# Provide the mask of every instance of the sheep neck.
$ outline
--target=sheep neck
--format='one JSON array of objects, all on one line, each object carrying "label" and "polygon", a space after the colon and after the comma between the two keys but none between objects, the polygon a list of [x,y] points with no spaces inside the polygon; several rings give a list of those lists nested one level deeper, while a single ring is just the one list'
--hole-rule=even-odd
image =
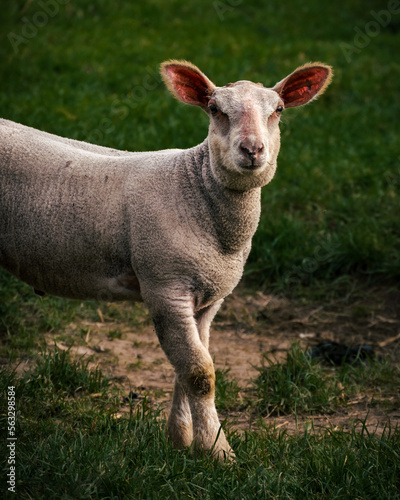
[{"label": "sheep neck", "polygon": [[196,221],[205,234],[210,234],[211,228],[213,229],[213,238],[217,240],[223,253],[230,254],[248,250],[259,221],[261,205],[261,188],[256,188],[246,191],[235,191],[223,185],[215,176],[211,167],[210,150],[207,138],[203,143],[191,149],[185,151],[185,162],[186,178],[189,185],[188,193],[199,193],[201,198],[188,196],[187,203],[192,206]]}]

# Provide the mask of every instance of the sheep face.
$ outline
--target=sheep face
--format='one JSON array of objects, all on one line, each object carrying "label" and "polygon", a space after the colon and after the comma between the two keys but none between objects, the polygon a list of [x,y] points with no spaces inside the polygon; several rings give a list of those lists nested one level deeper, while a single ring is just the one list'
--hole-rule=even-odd
[{"label": "sheep face", "polygon": [[215,90],[210,97],[207,110],[210,116],[209,144],[214,157],[213,166],[216,174],[223,182],[231,187],[240,186],[248,188],[265,185],[270,181],[274,174],[276,167],[276,161],[280,146],[280,138],[279,123],[281,114],[284,108],[284,103],[278,93],[261,85],[246,81],[241,81]]}]

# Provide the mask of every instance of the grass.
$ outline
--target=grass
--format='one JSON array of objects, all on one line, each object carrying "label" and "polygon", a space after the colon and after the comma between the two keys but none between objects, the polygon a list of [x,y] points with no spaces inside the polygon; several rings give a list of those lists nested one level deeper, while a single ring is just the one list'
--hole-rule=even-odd
[{"label": "grass", "polygon": [[[309,352],[302,350],[298,344],[292,344],[286,358],[285,362],[278,362],[268,355],[264,355],[262,365],[258,368],[259,374],[254,381],[254,387],[253,391],[255,399],[249,398],[248,403],[256,409],[262,416],[320,413],[333,413],[337,408],[346,406],[347,401],[356,395],[368,395],[378,401],[384,399],[383,394],[391,395],[398,393],[397,388],[400,384],[400,367],[384,359],[371,359],[357,363],[344,363],[339,367],[325,366],[317,359],[312,359]],[[397,395],[391,403],[394,409],[400,401]]]},{"label": "grass", "polygon": [[[400,70],[393,55],[397,50],[400,24],[399,15],[387,12],[388,22],[379,24],[372,14],[389,8],[375,0],[365,3],[351,0],[343,7],[334,3],[322,7],[319,1],[259,2],[248,0],[239,2],[206,0],[202,2],[174,0],[145,3],[119,2],[111,6],[107,0],[63,2],[42,26],[28,28],[43,11],[43,1],[20,1],[4,6],[0,22],[0,70],[5,77],[0,80],[0,109],[3,117],[58,134],[123,149],[144,150],[192,146],[202,141],[207,133],[207,117],[200,110],[181,105],[168,95],[158,74],[158,64],[169,57],[192,60],[218,84],[243,79],[261,81],[270,86],[308,60],[321,60],[334,66],[336,76],[326,94],[310,106],[285,112],[282,125],[282,146],[277,174],[272,184],[263,190],[263,211],[245,275],[256,283],[276,287],[288,293],[321,283],[321,296],[330,291],[342,292],[344,277],[397,282],[400,275],[400,234],[398,220],[400,181],[399,159],[400,147],[395,127],[399,113],[398,85]],[[364,35],[364,48],[358,48],[357,32],[367,33],[372,21],[378,24],[376,35]],[[9,39],[20,37],[17,45]]]},{"label": "grass", "polygon": [[57,393],[61,391],[65,394],[72,396],[78,392],[83,390],[89,393],[96,393],[100,391],[104,392],[109,387],[109,381],[98,368],[89,372],[88,367],[89,361],[80,360],[75,362],[71,360],[68,351],[58,349],[56,345],[54,352],[45,352],[38,357],[36,367],[29,375],[24,377],[24,383],[29,387],[28,391],[33,395],[42,396],[42,393]]},{"label": "grass", "polygon": [[[17,406],[17,498],[62,498],[67,499],[142,498],[151,499],[190,498],[229,499],[282,498],[399,499],[400,477],[400,430],[387,427],[382,434],[368,431],[362,420],[348,430],[328,428],[318,433],[308,430],[292,435],[267,425],[259,431],[236,432],[228,426],[228,433],[238,460],[228,464],[217,463],[209,457],[194,458],[186,451],[173,450],[165,435],[165,423],[158,408],[151,407],[146,399],[137,405],[124,399],[121,390],[95,370],[90,371],[86,363],[72,360],[68,352],[55,349],[55,353],[44,352],[27,373],[21,376],[6,368],[0,371],[0,392],[5,399],[8,386],[15,386]],[[6,477],[7,467],[5,449],[1,446],[0,465],[2,477]],[[3,430],[6,426],[6,415],[1,411],[0,424]],[[288,369],[281,362],[280,370],[284,372]],[[224,371],[225,383],[230,378]],[[12,497],[5,492],[4,498]]]},{"label": "grass", "polygon": [[275,362],[270,356],[264,355],[264,363],[259,369],[260,373],[255,382],[257,400],[256,405],[258,410],[264,415],[274,415],[310,412],[322,412],[331,411],[341,404],[343,387],[339,382],[338,378],[330,376],[318,362],[313,360],[298,345],[293,344],[287,355],[285,364]]},{"label": "grass", "polygon": [[241,396],[240,395],[240,388],[237,382],[229,376],[230,369],[217,369],[215,373],[216,375],[216,398],[218,402],[218,409],[223,412],[240,407]]}]

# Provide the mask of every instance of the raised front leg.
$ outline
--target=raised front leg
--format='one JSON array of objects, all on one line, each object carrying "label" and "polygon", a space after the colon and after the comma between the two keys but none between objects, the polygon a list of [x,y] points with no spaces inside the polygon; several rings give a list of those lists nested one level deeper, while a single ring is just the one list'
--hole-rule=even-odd
[{"label": "raised front leg", "polygon": [[[195,317],[191,297],[175,299],[171,299],[171,294],[165,293],[155,299],[153,290],[150,300],[146,300],[151,312],[161,346],[176,371],[176,391],[168,424],[169,433],[174,446],[179,447],[188,446],[193,438],[195,450],[212,450],[221,459],[234,455],[221,428],[215,407],[215,374],[212,360],[207,348],[202,343]],[[209,321],[204,318],[202,332],[209,327],[210,321],[218,308],[216,305],[214,314],[208,311]],[[192,435],[190,431],[190,415],[192,420]],[[202,324],[201,318],[197,317],[199,324]]]},{"label": "raised front leg", "polygon": [[[190,407],[188,398],[184,389],[177,376],[175,382],[173,401],[168,421],[168,428],[171,439],[176,447],[180,448],[189,447],[193,440],[193,425]],[[211,323],[216,313],[224,300],[220,300],[214,304],[199,311],[195,316],[199,337],[204,347],[209,350],[209,332]]]}]

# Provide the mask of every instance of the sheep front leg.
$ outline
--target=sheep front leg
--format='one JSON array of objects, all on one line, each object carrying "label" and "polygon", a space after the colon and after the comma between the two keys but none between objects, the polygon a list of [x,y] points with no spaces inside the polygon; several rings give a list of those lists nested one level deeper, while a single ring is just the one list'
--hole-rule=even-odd
[{"label": "sheep front leg", "polygon": [[[200,339],[191,300],[180,299],[175,301],[164,301],[162,305],[157,300],[157,307],[149,306],[160,343],[163,349],[176,372],[176,392],[168,424],[170,436],[175,447],[187,446],[192,438],[195,450],[211,450],[221,459],[234,456],[221,428],[215,407],[215,373],[211,357]],[[191,414],[193,434],[190,433],[190,416]]]},{"label": "sheep front leg", "polygon": [[[182,385],[176,376],[175,383],[173,400],[168,421],[168,428],[171,439],[177,448],[182,448],[189,447],[193,440],[193,425],[189,402],[188,398]],[[199,311],[195,316],[200,339],[204,347],[208,350],[209,346],[209,332],[211,323],[222,303],[223,299]]]}]

